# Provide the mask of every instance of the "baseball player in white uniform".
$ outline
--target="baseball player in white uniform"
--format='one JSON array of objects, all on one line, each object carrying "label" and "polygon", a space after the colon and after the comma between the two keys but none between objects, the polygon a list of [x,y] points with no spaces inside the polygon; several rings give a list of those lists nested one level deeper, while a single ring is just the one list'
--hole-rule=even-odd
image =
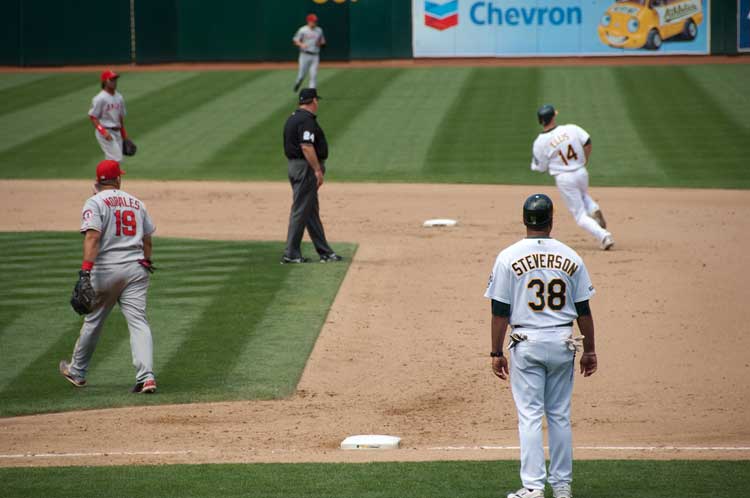
[{"label": "baseball player in white uniform", "polygon": [[606,222],[599,206],[588,193],[589,178],[586,166],[592,150],[591,138],[585,130],[575,124],[557,125],[556,120],[557,112],[552,105],[543,105],[537,112],[539,123],[543,126],[543,130],[534,142],[531,169],[540,172],[548,171],[555,179],[558,188],[577,224],[595,237],[603,250],[609,250],[614,244],[612,234],[606,230]]},{"label": "baseball player in white uniform", "polygon": [[[521,455],[520,474],[523,488],[506,496],[510,498],[544,498],[545,481],[550,483],[555,498],[571,498],[572,468],[572,440],[570,413],[575,354],[582,344],[583,352],[580,362],[581,372],[587,377],[597,370],[593,321],[588,300],[595,294],[588,272],[580,256],[566,245],[550,237],[553,219],[553,206],[550,198],[542,194],[534,194],[524,202],[523,217],[528,236],[498,253],[485,295],[492,303],[491,337],[492,345],[492,369],[495,375],[504,380],[510,375],[512,393],[517,408]],[[547,479],[542,429],[542,416],[547,419],[549,433],[550,465]],[[509,373],[507,360],[503,352],[503,344],[508,324],[512,329],[509,346],[511,360]],[[582,336],[572,338],[574,319],[578,324]]]},{"label": "baseball player in white uniform", "polygon": [[144,203],[137,198],[120,189],[122,171],[118,163],[112,160],[104,160],[97,165],[97,193],[86,201],[83,208],[80,232],[84,235],[82,272],[90,272],[91,283],[96,293],[98,306],[86,316],[74,349],[71,362],[60,361],[59,372],[76,387],[85,387],[87,370],[105,321],[116,302],[126,319],[129,330],[133,364],[136,370],[136,384],[132,391],[136,393],[154,393],[157,388],[153,371],[153,353],[152,334],[146,316],[146,298],[149,285],[150,274],[154,269],[151,264],[152,238],[155,228]]},{"label": "baseball player in white uniform", "polygon": [[316,88],[317,80],[317,75],[320,57],[320,49],[326,42],[322,28],[317,26],[318,18],[313,12],[306,17],[307,24],[299,28],[292,39],[294,45],[298,47],[300,51],[299,58],[299,69],[296,81],[293,89],[295,93],[298,91],[305,77],[309,73],[309,82],[307,87],[312,88]]},{"label": "baseball player in white uniform", "polygon": [[95,136],[107,159],[119,162],[123,161],[123,140],[127,139],[127,134],[124,125],[124,117],[126,113],[124,98],[116,89],[119,75],[112,71],[108,70],[101,73],[101,83],[102,89],[92,100],[92,104],[88,114],[95,129]]}]

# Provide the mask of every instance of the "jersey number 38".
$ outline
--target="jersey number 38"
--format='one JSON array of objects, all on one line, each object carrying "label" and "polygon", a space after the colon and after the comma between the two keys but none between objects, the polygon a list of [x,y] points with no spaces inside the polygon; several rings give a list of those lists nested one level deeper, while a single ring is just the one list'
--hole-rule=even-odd
[{"label": "jersey number 38", "polygon": [[542,311],[547,307],[555,311],[561,310],[566,305],[566,284],[564,280],[560,279],[553,279],[546,284],[542,279],[533,279],[528,283],[527,288],[535,290],[536,301],[529,301],[528,304],[532,310],[538,312]]}]

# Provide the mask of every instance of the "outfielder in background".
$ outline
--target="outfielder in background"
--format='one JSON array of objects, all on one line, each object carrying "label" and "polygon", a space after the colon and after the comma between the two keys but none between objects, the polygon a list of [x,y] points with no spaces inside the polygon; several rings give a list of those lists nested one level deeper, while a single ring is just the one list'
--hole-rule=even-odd
[{"label": "outfielder in background", "polygon": [[[146,316],[146,299],[151,273],[154,269],[151,263],[152,237],[155,227],[142,201],[120,189],[122,171],[118,163],[112,160],[104,160],[97,165],[96,193],[84,203],[80,232],[84,234],[83,247],[83,260],[72,304],[76,311],[86,316],[70,362],[64,360],[59,363],[59,372],[76,387],[84,387],[89,365],[105,322],[116,302],[126,319],[129,330],[133,364],[136,369],[136,383],[132,393],[154,393],[157,388],[153,371],[153,351],[152,334]],[[90,307],[88,302],[82,303],[76,294],[79,288],[92,288],[95,294],[95,303]]]},{"label": "outfielder in background", "polygon": [[326,43],[322,28],[317,26],[318,18],[313,12],[306,17],[307,24],[299,28],[295,34],[292,41],[299,49],[299,66],[298,75],[293,89],[296,93],[301,86],[304,79],[309,73],[309,77],[308,88],[317,88],[317,75],[320,57],[320,50]]},{"label": "outfielder in background", "polygon": [[[526,199],[523,208],[523,221],[526,226],[526,237],[500,252],[496,259],[485,295],[491,302],[491,352],[493,373],[503,381],[509,377],[513,396],[517,408],[521,458],[520,474],[523,487],[514,493],[507,494],[508,498],[544,498],[545,481],[550,483],[555,498],[571,498],[572,468],[572,437],[570,414],[575,355],[582,345],[583,353],[580,362],[581,373],[587,378],[597,370],[593,319],[588,301],[595,291],[583,261],[575,251],[550,236],[553,224],[553,203],[547,195],[535,194]],[[542,427],[543,415],[547,420],[549,435],[550,465],[547,479]],[[509,373],[508,362],[503,353],[503,344],[508,324],[512,329],[509,346],[511,360]],[[582,337],[573,338],[573,320],[578,322]]]},{"label": "outfielder in background", "polygon": [[541,172],[547,171],[554,177],[558,188],[577,224],[593,235],[600,244],[601,249],[608,250],[615,244],[610,232],[606,230],[606,222],[599,206],[588,193],[589,177],[586,166],[592,151],[592,143],[589,134],[579,126],[573,124],[557,125],[556,120],[557,112],[552,105],[543,105],[537,112],[538,122],[543,126],[543,130],[533,143],[531,170]]},{"label": "outfielder in background", "polygon": [[88,114],[95,129],[95,136],[104,154],[106,159],[121,162],[123,158],[123,141],[127,139],[127,135],[124,125],[124,118],[126,111],[124,98],[117,90],[117,82],[119,75],[113,71],[107,70],[100,75],[102,89],[92,100],[92,104]]}]

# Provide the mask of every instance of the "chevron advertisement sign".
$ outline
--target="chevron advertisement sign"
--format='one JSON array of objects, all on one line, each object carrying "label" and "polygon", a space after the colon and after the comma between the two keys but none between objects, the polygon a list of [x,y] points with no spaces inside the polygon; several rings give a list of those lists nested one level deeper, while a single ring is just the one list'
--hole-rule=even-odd
[{"label": "chevron advertisement sign", "polygon": [[458,23],[458,0],[425,0],[424,8],[425,14],[425,25],[440,31],[456,26]]}]

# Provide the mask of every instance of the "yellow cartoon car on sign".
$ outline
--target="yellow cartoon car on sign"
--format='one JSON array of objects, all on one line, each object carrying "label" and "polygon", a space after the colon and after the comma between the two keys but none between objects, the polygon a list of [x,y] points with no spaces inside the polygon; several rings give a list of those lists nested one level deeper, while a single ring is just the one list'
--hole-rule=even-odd
[{"label": "yellow cartoon car on sign", "polygon": [[696,38],[699,26],[703,20],[702,0],[618,0],[603,14],[598,27],[598,34],[603,43],[615,48],[627,48],[632,49],[645,48],[655,50],[660,48],[664,40],[678,36],[685,40],[692,40]]}]

